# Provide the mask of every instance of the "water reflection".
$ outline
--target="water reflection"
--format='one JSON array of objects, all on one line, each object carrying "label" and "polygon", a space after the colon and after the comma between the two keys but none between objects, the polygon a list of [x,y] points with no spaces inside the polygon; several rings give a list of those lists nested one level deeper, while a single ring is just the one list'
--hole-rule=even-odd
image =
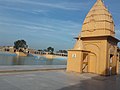
[{"label": "water reflection", "polygon": [[46,58],[41,56],[37,57],[27,56],[29,57],[19,57],[14,54],[5,53],[1,53],[0,51],[0,65],[66,65],[67,61],[66,62],[67,58],[60,58],[50,59],[46,59]]}]

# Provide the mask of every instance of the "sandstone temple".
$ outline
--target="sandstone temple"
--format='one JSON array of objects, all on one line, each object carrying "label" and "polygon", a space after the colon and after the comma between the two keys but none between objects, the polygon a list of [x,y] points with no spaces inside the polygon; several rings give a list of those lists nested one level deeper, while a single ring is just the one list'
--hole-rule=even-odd
[{"label": "sandstone temple", "polygon": [[117,48],[118,48],[117,45],[119,41],[116,37],[115,39],[114,22],[112,16],[108,10],[105,6],[102,0],[97,0],[96,2],[87,15],[83,23],[81,33],[76,38],[77,40],[75,46],[74,44],[74,48],[68,51],[68,55],[67,70],[68,72],[89,73],[93,73],[101,75],[114,75],[118,73],[118,65]]}]

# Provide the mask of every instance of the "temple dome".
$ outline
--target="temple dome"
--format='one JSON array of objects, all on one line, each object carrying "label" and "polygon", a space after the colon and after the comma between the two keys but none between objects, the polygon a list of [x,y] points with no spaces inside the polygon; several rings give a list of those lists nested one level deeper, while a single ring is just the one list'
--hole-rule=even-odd
[{"label": "temple dome", "polygon": [[82,28],[81,37],[97,36],[107,36],[105,35],[110,36],[114,36],[115,32],[114,31],[114,23],[112,17],[112,16],[108,10],[105,6],[102,0],[97,0],[97,1],[91,9],[87,15],[84,21]]}]

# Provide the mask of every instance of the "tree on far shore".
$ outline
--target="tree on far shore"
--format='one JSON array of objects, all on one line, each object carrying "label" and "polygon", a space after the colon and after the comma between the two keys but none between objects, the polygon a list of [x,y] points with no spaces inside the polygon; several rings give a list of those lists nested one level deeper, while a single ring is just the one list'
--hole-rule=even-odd
[{"label": "tree on far shore", "polygon": [[24,49],[28,48],[28,46],[25,40],[18,40],[14,42],[14,48],[18,50]]},{"label": "tree on far shore", "polygon": [[54,48],[50,47],[49,48],[48,46],[47,51],[53,53],[54,52]]}]

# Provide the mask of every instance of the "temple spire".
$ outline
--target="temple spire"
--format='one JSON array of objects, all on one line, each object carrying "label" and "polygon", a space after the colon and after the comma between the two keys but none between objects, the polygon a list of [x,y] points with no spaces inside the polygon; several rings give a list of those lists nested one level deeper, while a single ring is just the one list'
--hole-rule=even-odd
[{"label": "temple spire", "polygon": [[82,32],[80,33],[81,35],[81,37],[100,36],[108,35],[113,36],[115,35],[114,26],[114,22],[111,14],[106,7],[103,1],[104,0],[96,0],[96,2],[87,15],[82,26]]},{"label": "temple spire", "polygon": [[99,1],[103,1],[101,0],[96,0]]}]

